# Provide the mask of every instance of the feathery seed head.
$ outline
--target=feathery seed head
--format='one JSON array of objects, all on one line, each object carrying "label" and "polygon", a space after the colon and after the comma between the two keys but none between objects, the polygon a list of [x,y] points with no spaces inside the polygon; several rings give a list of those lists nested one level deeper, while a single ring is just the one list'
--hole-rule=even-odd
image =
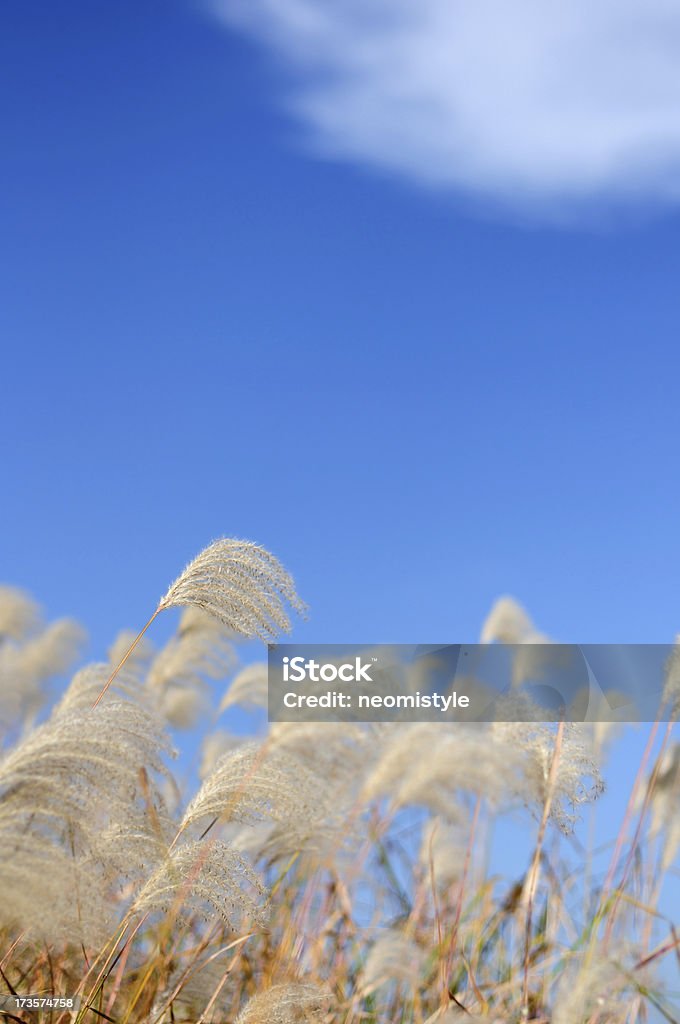
[{"label": "feathery seed head", "polygon": [[287,753],[251,744],[244,744],[220,759],[186,810],[182,825],[183,829],[207,817],[245,825],[270,822],[275,826],[266,833],[266,841],[259,851],[260,855],[273,862],[300,852],[313,857],[325,856],[331,848],[337,851],[350,836],[346,804],[332,779],[323,778],[306,768],[298,759]]},{"label": "feathery seed head", "polygon": [[[111,663],[91,663],[76,672],[61,699],[53,710],[52,717],[60,716],[68,712],[88,710],[101,692],[111,673]],[[108,704],[124,701],[144,707],[149,711],[154,712],[149,693],[142,688],[142,680],[138,663],[130,659],[117,674],[115,679],[104,695],[101,703]]]},{"label": "feathery seed head", "polygon": [[189,910],[207,917],[217,913],[231,929],[238,926],[244,916],[261,923],[266,919],[263,906],[266,891],[255,871],[235,850],[219,840],[186,842],[172,851],[144,886],[135,901],[134,910],[140,913],[159,911],[165,913],[176,910],[184,917]]},{"label": "feathery seed head", "polygon": [[[578,818],[578,808],[600,796],[604,790],[604,783],[590,748],[574,723],[566,723],[557,762],[551,797],[550,818],[564,834],[571,833]],[[521,776],[517,783],[516,794],[529,804],[540,808],[545,804],[549,791],[549,782],[555,750],[555,734],[548,724],[537,722],[495,722],[492,726],[492,733],[501,743],[513,748],[520,754]]]},{"label": "feathery seed head", "polygon": [[386,929],[372,946],[362,972],[361,993],[367,996],[385,983],[398,983],[414,989],[417,985],[423,968],[424,957],[422,950],[412,938],[395,929]]},{"label": "feathery seed head", "polygon": [[319,782],[290,757],[279,753],[270,753],[255,744],[245,744],[221,758],[213,771],[204,781],[198,792],[187,808],[183,821],[183,828],[207,816],[248,823],[266,819],[295,821],[311,814],[315,806],[314,798],[319,792]]},{"label": "feathery seed head", "polygon": [[21,668],[27,674],[36,678],[45,679],[61,674],[69,668],[86,640],[86,634],[82,627],[73,620],[61,619],[50,624],[21,649]]},{"label": "feathery seed head", "polygon": [[321,1024],[326,1018],[331,1000],[328,990],[315,984],[298,983],[276,985],[252,997],[237,1018],[236,1024]]},{"label": "feathery seed head", "polygon": [[97,826],[96,808],[119,809],[124,818],[129,815],[131,795],[139,791],[138,780],[140,767],[162,774],[166,770],[161,754],[171,750],[158,722],[143,709],[131,703],[120,702],[102,705],[96,709],[61,711],[31,733],[0,762],[0,793],[5,806],[16,803],[24,813],[39,814],[50,820],[60,819],[78,830]]},{"label": "feathery seed head", "polygon": [[676,716],[680,708],[680,635],[678,635],[666,663],[664,684],[662,700],[665,705],[669,708],[671,715]]},{"label": "feathery seed head", "polygon": [[44,703],[47,697],[45,683],[66,670],[75,658],[85,638],[85,633],[77,623],[67,619],[57,621],[20,643],[9,640],[0,645],[0,717],[5,721],[11,723],[32,718]]},{"label": "feathery seed head", "polygon": [[49,837],[34,829],[29,837],[30,819],[9,815],[0,810],[0,885],[3,891],[0,906],[0,926],[18,928],[47,943],[97,945],[105,940],[113,924],[113,908],[107,898],[106,880],[98,863],[91,859],[74,858],[72,854],[56,845]]},{"label": "feathery seed head", "polygon": [[[178,728],[191,728],[209,705],[209,688],[206,680],[223,678],[237,662],[236,652],[221,622],[196,609],[186,609],[181,618],[177,632],[153,660],[147,679],[147,686],[155,692],[162,712],[169,723]],[[187,612],[198,613],[187,617]]]},{"label": "feathery seed head", "polygon": [[[112,893],[121,875],[147,875],[171,833],[154,777],[165,770],[161,755],[165,741],[153,718],[133,703],[105,703],[94,709],[57,710],[45,724],[35,729],[0,761],[0,849],[13,849],[13,855],[0,859],[0,889],[13,891],[14,915],[26,929],[41,935],[48,926],[51,933],[61,933],[78,943],[90,932],[90,913],[106,932],[114,905],[102,895]],[[19,887],[18,871],[24,880],[21,892],[15,892]]]},{"label": "feathery seed head", "polygon": [[191,686],[200,686],[203,678],[222,679],[236,664],[237,656],[232,643],[219,622],[207,615],[201,614],[199,619],[193,618],[191,628],[186,627],[186,611],[180,620],[177,633],[157,655],[150,668],[148,680],[150,686],[160,689],[169,682]]},{"label": "feathery seed head", "polygon": [[[651,835],[662,835],[661,852],[663,870],[670,868],[680,847],[680,816],[677,811],[680,804],[680,743],[676,743],[664,752],[651,795]],[[638,797],[637,804],[638,809],[646,795],[641,792]],[[651,779],[648,779],[647,789],[651,784]]]},{"label": "feathery seed head", "polygon": [[243,745],[247,740],[242,736],[235,735],[226,730],[217,730],[205,736],[201,748],[202,756],[199,771],[199,776],[202,781],[212,774],[220,760],[226,755]]},{"label": "feathery seed head", "polygon": [[[517,758],[511,749],[488,742],[489,735],[487,727],[459,723],[454,730],[448,723],[426,723],[400,724],[386,736],[381,755],[374,769],[369,774],[364,787],[364,797],[369,800],[388,796],[397,808],[412,805],[423,805],[452,823],[461,821],[461,811],[457,793],[467,791],[483,796],[492,803],[500,803],[507,798],[509,777],[514,769]],[[479,756],[480,743],[484,745],[484,757]]]},{"label": "feathery seed head", "polygon": [[466,843],[463,830],[440,817],[432,817],[426,823],[423,829],[419,859],[425,873],[428,877],[432,874],[434,883],[438,888],[446,889],[462,876],[466,854]]},{"label": "feathery seed head", "polygon": [[247,637],[258,637],[267,643],[281,632],[290,632],[291,625],[286,609],[286,604],[299,613],[304,613],[304,606],[297,595],[292,578],[277,559],[261,546],[250,542],[224,538],[213,543],[198,555],[171,586],[158,605],[159,610],[177,606],[194,606],[217,619],[231,631]]},{"label": "feathery seed head", "polygon": [[[197,960],[189,960],[188,964],[179,962],[169,976],[166,984],[158,995],[151,1012],[153,1021],[176,1022],[183,1024],[195,1024],[207,1009],[208,1004],[212,1002],[212,1008],[205,1024],[217,1024],[227,1017],[226,1003],[227,989],[225,983],[228,968],[221,957],[216,958],[213,954]],[[212,1001],[217,990],[220,991],[216,1001]]]},{"label": "feathery seed head", "polygon": [[231,682],[219,706],[219,711],[222,712],[235,704],[245,708],[266,708],[268,703],[268,667],[266,662],[257,662],[246,666],[237,673]]},{"label": "feathery seed head", "polygon": [[[564,972],[555,997],[553,1018],[554,1024],[580,1024],[593,1018],[600,1020],[627,1020],[637,989],[636,985],[618,960],[602,957],[588,958],[584,956],[576,971],[568,969]],[[637,981],[642,985],[646,979],[638,973]]]},{"label": "feathery seed head", "polygon": [[521,643],[529,635],[535,632],[534,624],[525,609],[513,598],[509,596],[503,596],[494,603],[483,625],[480,639],[480,643],[489,643],[494,641],[510,644]]},{"label": "feathery seed head", "polygon": [[[137,634],[134,630],[126,629],[119,632],[107,652],[110,668],[116,668],[127,654],[126,668],[134,668],[141,673],[143,669],[147,666],[154,654],[154,648],[152,643],[145,635],[141,639],[137,639]],[[136,639],[137,643],[131,653],[128,653]]]},{"label": "feathery seed head", "polygon": [[40,618],[39,608],[30,596],[20,589],[0,584],[0,641],[7,638],[18,641],[22,640],[39,625]]},{"label": "feathery seed head", "polygon": [[272,749],[291,755],[309,771],[333,784],[337,800],[345,787],[361,780],[381,750],[377,729],[368,724],[328,722],[280,722],[273,725],[269,733]]}]

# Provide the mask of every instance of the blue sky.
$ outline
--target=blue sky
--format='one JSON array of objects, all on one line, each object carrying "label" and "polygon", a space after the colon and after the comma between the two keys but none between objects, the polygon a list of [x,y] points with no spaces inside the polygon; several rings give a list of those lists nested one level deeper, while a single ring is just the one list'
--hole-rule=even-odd
[{"label": "blue sky", "polygon": [[547,216],[543,195],[532,212],[455,186],[436,187],[381,160],[314,153],[309,124],[290,111],[290,97],[314,72],[292,64],[250,24],[244,31],[220,20],[184,0],[26,2],[7,0],[0,43],[3,149],[1,329],[3,342],[0,578],[32,589],[53,615],[74,614],[88,625],[97,657],[120,625],[142,624],[171,579],[200,548],[219,534],[252,538],[271,548],[292,570],[312,613],[295,637],[326,642],[446,642],[475,640],[491,602],[502,592],[518,596],[545,631],[569,641],[668,641],[678,629],[677,338],[677,262],[680,222],[672,203],[647,186],[646,203],[601,215],[595,196],[589,216]]}]

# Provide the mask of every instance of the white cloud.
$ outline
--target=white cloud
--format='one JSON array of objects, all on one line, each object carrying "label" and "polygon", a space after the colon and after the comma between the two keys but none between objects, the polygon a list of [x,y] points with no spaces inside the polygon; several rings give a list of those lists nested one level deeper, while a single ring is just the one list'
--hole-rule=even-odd
[{"label": "white cloud", "polygon": [[285,61],[292,73],[286,101],[310,131],[319,152],[395,171],[419,183],[467,192],[525,208],[558,208],[595,200],[676,201],[680,196],[680,3],[676,0],[212,0],[217,13],[228,24],[251,33]]}]

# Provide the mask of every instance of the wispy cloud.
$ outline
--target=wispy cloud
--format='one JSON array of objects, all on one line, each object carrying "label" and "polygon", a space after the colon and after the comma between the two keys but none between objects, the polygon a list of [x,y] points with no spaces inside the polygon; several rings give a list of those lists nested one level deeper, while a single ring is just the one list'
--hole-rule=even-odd
[{"label": "wispy cloud", "polygon": [[290,72],[287,105],[310,131],[317,152],[399,173],[416,182],[489,198],[523,209],[560,210],[595,201],[676,201],[680,196],[680,4],[675,0],[214,0],[214,9],[227,24],[252,34],[285,61]]}]

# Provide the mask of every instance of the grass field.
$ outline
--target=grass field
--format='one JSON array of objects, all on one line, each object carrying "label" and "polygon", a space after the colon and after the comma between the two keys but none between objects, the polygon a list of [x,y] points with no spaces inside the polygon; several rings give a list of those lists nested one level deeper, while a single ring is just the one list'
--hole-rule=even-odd
[{"label": "grass field", "polygon": [[[73,622],[43,623],[33,599],[10,587],[0,588],[0,723],[3,733],[0,775],[0,990],[7,1019],[50,1021],[211,1022],[250,1024],[494,1021],[576,1024],[678,1019],[671,980],[680,963],[680,937],[663,904],[664,882],[680,844],[680,753],[665,722],[652,726],[618,831],[599,855],[573,838],[578,821],[591,822],[607,782],[605,726],[527,723],[452,726],[438,723],[277,723],[264,734],[230,735],[217,720],[217,712],[266,704],[266,667],[240,661],[238,645],[244,638],[268,640],[290,629],[290,615],[305,611],[289,575],[272,555],[253,544],[224,540],[203,551],[168,589],[149,622],[171,608],[182,608],[176,633],[157,651],[144,633],[117,637],[105,662],[80,668],[57,700],[47,704],[51,678],[63,676],[77,660],[83,630]],[[521,821],[525,864],[520,876],[496,870],[504,852],[490,849],[505,816]],[[507,600],[498,604],[482,629],[485,640],[512,641],[527,624],[520,609]],[[186,793],[172,773],[173,743],[195,748],[203,735],[199,785]],[[676,697],[676,666],[669,666],[668,696]],[[20,1002],[33,995],[49,999],[42,1007]],[[73,998],[73,1006],[48,1001]]]}]

